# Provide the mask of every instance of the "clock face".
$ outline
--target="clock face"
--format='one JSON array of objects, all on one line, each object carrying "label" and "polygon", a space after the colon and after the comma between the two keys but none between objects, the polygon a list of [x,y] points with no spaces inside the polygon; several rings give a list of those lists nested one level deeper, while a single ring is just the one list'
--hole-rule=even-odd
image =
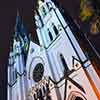
[{"label": "clock face", "polygon": [[33,72],[33,79],[35,82],[39,82],[42,78],[44,73],[44,68],[43,64],[39,63],[38,63],[34,69]]}]

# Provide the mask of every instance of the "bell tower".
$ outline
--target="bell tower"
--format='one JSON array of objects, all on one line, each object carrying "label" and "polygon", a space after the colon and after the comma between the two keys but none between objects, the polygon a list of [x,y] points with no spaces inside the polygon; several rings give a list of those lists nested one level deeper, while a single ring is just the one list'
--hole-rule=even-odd
[{"label": "bell tower", "polygon": [[[72,26],[70,24],[68,19],[67,22],[66,22],[60,9],[60,8],[57,7],[52,0],[47,0],[41,1],[43,0],[38,0],[38,4],[35,11],[35,17],[37,29],[36,28],[37,33],[40,43],[40,45],[44,47],[45,48],[47,57],[50,64],[50,66],[52,74],[52,78],[50,78],[50,80],[53,84],[57,86],[57,90],[56,93],[58,97],[57,99],[60,100],[74,100],[75,97],[75,100],[80,100],[93,99],[98,100],[98,98],[100,98],[99,94],[100,90],[100,85],[98,84],[100,81],[99,77],[94,68],[94,67],[91,62],[88,58],[83,51],[76,38],[74,34],[78,34],[72,31],[72,27],[75,28]],[[52,95],[52,99],[54,99],[53,97]],[[68,17],[70,16],[65,16]]]},{"label": "bell tower", "polygon": [[15,32],[11,35],[13,35],[11,39],[11,47],[10,47],[11,49],[9,54],[8,65],[8,86],[7,84],[8,90],[8,100],[26,100],[26,92],[27,86],[26,71],[26,67],[25,69],[27,55],[29,42],[29,38],[27,32],[27,31],[23,24],[20,16],[18,12],[16,18]]}]

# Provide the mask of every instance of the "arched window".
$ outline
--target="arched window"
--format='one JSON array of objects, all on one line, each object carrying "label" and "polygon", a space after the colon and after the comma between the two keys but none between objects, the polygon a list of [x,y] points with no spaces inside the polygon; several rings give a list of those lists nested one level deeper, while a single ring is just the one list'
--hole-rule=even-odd
[{"label": "arched window", "polygon": [[11,76],[11,84],[15,83],[17,79],[17,73],[15,68],[14,67],[11,71],[10,78]]},{"label": "arched window", "polygon": [[15,69],[15,79],[17,79],[17,69]]},{"label": "arched window", "polygon": [[50,95],[47,95],[46,98],[46,100],[52,100]]},{"label": "arched window", "polygon": [[38,96],[39,100],[44,100],[43,93],[42,95],[42,90],[40,88],[38,91]]},{"label": "arched window", "polygon": [[49,30],[48,28],[48,32],[51,42],[53,39],[53,38],[52,34]]},{"label": "arched window", "polygon": [[60,57],[62,64],[64,67],[65,72],[69,70],[65,60],[63,55],[61,54],[60,53]]},{"label": "arched window", "polygon": [[45,86],[43,86],[43,91],[45,94],[46,91]]},{"label": "arched window", "polygon": [[68,96],[68,100],[88,100],[84,97],[85,96],[80,93],[81,92],[76,91],[74,92],[70,92],[72,93]]},{"label": "arched window", "polygon": [[84,100],[80,97],[76,97],[75,100]]},{"label": "arched window", "polygon": [[34,100],[37,100],[37,98],[36,94],[32,95],[34,96]]},{"label": "arched window", "polygon": [[45,17],[47,13],[44,7],[42,7],[42,13],[43,17]]},{"label": "arched window", "polygon": [[46,89],[49,93],[50,92],[49,87],[49,86],[46,82]]},{"label": "arched window", "polygon": [[12,73],[12,81],[15,82],[15,70],[13,70]]},{"label": "arched window", "polygon": [[13,51],[13,47],[14,41],[14,35],[11,35],[10,47],[11,51]]},{"label": "arched window", "polygon": [[41,88],[40,90],[39,88],[39,93],[40,97],[43,97],[42,92]]},{"label": "arched window", "polygon": [[53,29],[56,35],[58,34],[58,30],[56,26],[55,27],[54,23],[52,23]]},{"label": "arched window", "polygon": [[49,10],[50,11],[53,7],[52,8],[52,3],[51,2],[47,2],[46,4]]}]

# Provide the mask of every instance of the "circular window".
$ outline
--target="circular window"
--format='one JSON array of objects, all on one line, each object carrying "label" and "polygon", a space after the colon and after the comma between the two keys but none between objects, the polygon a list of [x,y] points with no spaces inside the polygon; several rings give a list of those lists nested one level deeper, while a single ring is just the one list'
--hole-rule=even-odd
[{"label": "circular window", "polygon": [[43,64],[39,63],[40,64],[37,64],[33,71],[33,79],[35,82],[39,82],[42,78],[44,73],[44,68]]}]

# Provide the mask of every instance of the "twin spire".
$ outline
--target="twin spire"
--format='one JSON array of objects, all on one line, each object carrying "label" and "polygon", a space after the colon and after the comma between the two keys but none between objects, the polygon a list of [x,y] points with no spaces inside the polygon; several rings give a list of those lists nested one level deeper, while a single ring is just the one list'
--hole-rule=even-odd
[{"label": "twin spire", "polygon": [[14,45],[15,41],[19,41],[20,42],[20,46],[23,52],[23,54],[27,55],[28,48],[30,39],[29,40],[29,35],[26,28],[28,28],[24,26],[22,19],[18,11],[17,12],[16,20],[14,33],[12,33],[11,42],[11,43],[10,47],[12,52],[14,52],[14,50],[16,50],[15,46]]}]

